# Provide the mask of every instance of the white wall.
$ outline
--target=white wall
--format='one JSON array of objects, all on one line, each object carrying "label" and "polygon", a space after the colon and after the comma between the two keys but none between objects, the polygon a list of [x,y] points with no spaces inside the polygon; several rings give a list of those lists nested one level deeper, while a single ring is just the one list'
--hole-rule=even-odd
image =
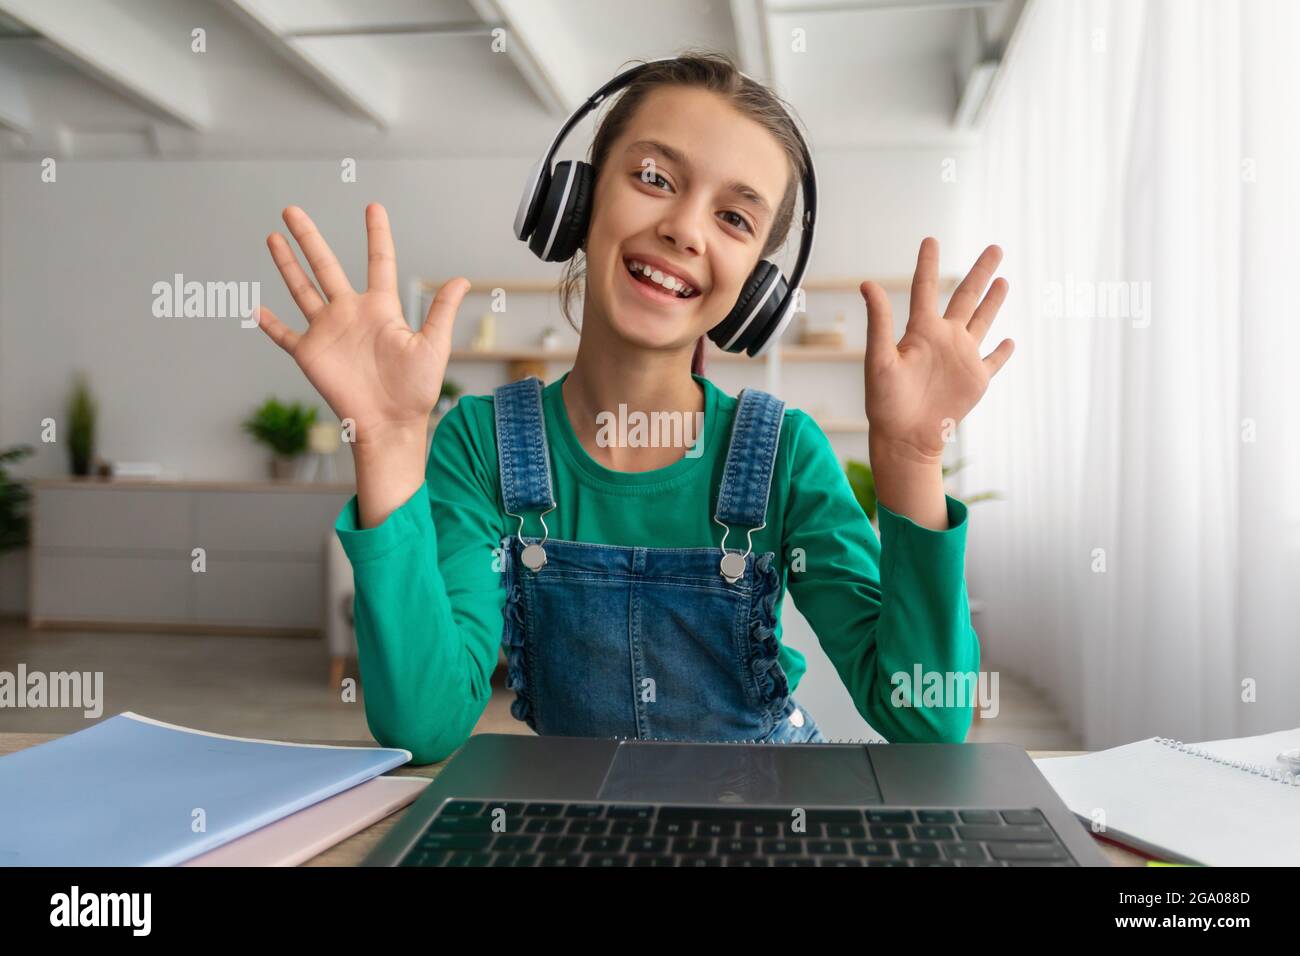
[{"label": "white wall", "polygon": [[[24,474],[63,474],[68,466],[61,447],[40,445],[40,419],[61,416],[72,370],[86,368],[100,404],[98,452],[109,458],[159,461],[167,472],[193,478],[249,478],[263,474],[265,454],[237,429],[239,421],[268,394],[322,403],[290,359],[256,329],[243,329],[237,319],[158,319],[152,315],[153,284],[182,272],[188,281],[260,281],[263,302],[299,329],[303,324],[263,245],[285,205],[299,203],[313,215],[357,286],[365,279],[363,206],[374,199],[387,205],[393,222],[401,275],[547,279],[558,276],[558,266],[539,262],[509,232],[527,159],[361,162],[357,184],[344,184],[333,161],[226,162],[142,161],[60,162],[55,183],[43,183],[36,163],[0,163],[0,443],[29,442],[38,447]],[[890,148],[867,152],[828,152],[818,157],[822,209],[811,274],[867,278],[910,273],[920,237],[934,233],[949,253],[962,246],[963,183],[943,183],[939,165],[951,150]],[[786,399],[796,406],[843,400],[835,415],[861,414],[861,370],[846,365],[787,371]],[[498,342],[529,341],[545,323],[566,327],[550,297],[532,297],[499,325]],[[819,323],[845,310],[852,341],[865,340],[865,312],[858,296],[810,296],[809,313]],[[450,372],[473,391],[486,391],[499,380],[492,366],[467,366]],[[724,388],[762,382],[758,369],[715,365],[710,371]],[[461,311],[456,338],[467,343],[487,300],[470,298]],[[897,306],[900,334],[906,313],[904,301]],[[956,255],[945,259],[945,271],[956,270]],[[350,474],[346,452],[339,463]]]}]

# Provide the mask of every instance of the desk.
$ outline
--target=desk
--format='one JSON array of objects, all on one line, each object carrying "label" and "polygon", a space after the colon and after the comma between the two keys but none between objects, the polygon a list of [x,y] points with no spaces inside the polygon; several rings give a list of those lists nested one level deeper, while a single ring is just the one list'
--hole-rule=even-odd
[{"label": "desk", "polygon": [[[372,825],[307,862],[305,866],[357,866],[399,820],[404,809]],[[0,733],[0,757],[54,739],[61,735],[28,733]],[[1145,862],[1143,857],[1102,841],[1098,841],[1099,847],[1112,864],[1118,866],[1143,866]],[[410,776],[435,779],[445,762],[421,766],[402,766],[391,773],[396,776]],[[1074,755],[1079,752],[1063,751],[1030,751],[1030,758]],[[290,742],[359,745],[358,741],[318,741],[299,740]]]}]

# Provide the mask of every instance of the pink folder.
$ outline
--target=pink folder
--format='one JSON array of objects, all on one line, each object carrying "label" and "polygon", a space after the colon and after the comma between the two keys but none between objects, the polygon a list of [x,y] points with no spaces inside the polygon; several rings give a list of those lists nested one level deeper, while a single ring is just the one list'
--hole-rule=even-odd
[{"label": "pink folder", "polygon": [[181,864],[187,866],[293,866],[308,860],[363,829],[413,802],[431,781],[417,777],[379,776],[323,800]]}]

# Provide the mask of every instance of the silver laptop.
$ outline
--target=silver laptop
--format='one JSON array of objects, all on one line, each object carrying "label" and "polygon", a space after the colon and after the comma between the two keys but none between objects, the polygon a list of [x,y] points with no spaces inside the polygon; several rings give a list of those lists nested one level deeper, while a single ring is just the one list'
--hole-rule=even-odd
[{"label": "silver laptop", "polygon": [[1021,748],[1006,744],[888,744],[804,743],[773,745],[675,742],[485,734],[472,737],[363,863],[374,866],[1107,866],[1106,858]]}]

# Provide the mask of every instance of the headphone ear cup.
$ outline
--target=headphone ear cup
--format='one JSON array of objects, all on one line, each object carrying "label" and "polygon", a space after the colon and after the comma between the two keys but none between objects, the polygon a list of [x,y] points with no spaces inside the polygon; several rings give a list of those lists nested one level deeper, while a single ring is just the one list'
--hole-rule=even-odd
[{"label": "headphone ear cup", "polygon": [[529,247],[542,261],[560,262],[570,259],[582,243],[589,224],[592,175],[592,167],[583,161],[563,161],[557,164],[549,182],[539,217],[529,240]]},{"label": "headphone ear cup", "polygon": [[574,192],[570,209],[561,225],[552,254],[552,261],[566,261],[572,258],[583,244],[589,228],[594,188],[594,169],[586,162],[578,161],[574,184]]},{"label": "headphone ear cup", "polygon": [[[745,351],[752,356],[760,349],[773,332],[779,307],[786,294],[786,284],[779,268],[769,260],[760,260],[746,282],[736,303],[725,319],[707,333],[709,338],[722,348],[734,353]],[[743,331],[728,349],[727,344],[742,327]]]},{"label": "headphone ear cup", "polygon": [[545,166],[545,158],[539,160],[530,171],[516,213],[514,224],[514,234],[520,240],[527,241],[535,227],[549,182],[549,173]]}]

